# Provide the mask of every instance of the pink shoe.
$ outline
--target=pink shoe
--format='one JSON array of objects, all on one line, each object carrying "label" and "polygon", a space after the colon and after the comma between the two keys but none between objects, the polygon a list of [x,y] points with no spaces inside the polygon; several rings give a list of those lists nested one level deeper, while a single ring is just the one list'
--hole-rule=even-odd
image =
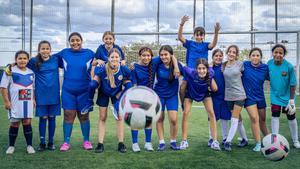
[{"label": "pink shoe", "polygon": [[83,146],[83,147],[85,150],[89,150],[93,149],[92,143],[89,141],[84,141]]},{"label": "pink shoe", "polygon": [[70,144],[66,142],[65,142],[61,145],[60,150],[60,151],[64,152],[69,150],[70,148]]}]

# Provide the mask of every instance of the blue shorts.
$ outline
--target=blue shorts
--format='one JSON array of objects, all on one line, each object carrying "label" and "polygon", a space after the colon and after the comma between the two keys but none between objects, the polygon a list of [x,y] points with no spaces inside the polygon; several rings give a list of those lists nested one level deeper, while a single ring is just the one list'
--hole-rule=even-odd
[{"label": "blue shorts", "polygon": [[63,89],[62,92],[62,108],[66,110],[75,110],[80,111],[84,108],[86,101],[89,97],[88,98],[88,93],[87,91],[82,93],[72,93],[68,91]]},{"label": "blue shorts", "polygon": [[211,96],[210,92],[205,93],[205,95],[199,99],[198,97],[197,100],[193,99],[190,95],[189,91],[187,89],[184,97],[185,98],[187,98],[193,100],[197,102],[201,102],[207,97],[211,97]]},{"label": "blue shorts", "polygon": [[114,105],[115,104],[117,100],[115,96],[111,97],[104,93],[100,90],[98,90],[98,94],[96,104],[101,107],[108,107],[109,103],[109,98],[111,98],[111,103]]},{"label": "blue shorts", "polygon": [[53,105],[37,105],[36,108],[36,115],[34,115],[38,117],[49,116],[57,116],[61,115],[61,108],[60,104],[55,104]]},{"label": "blue shorts", "polygon": [[231,113],[226,102],[226,101],[218,99],[212,99],[213,103],[213,107],[216,119],[217,120],[221,119],[224,120],[230,120],[231,118]]},{"label": "blue shorts", "polygon": [[259,101],[255,101],[250,99],[246,99],[245,102],[244,106],[245,108],[249,106],[255,105],[256,104],[258,109],[262,109],[266,108],[266,103],[265,99]]},{"label": "blue shorts", "polygon": [[170,111],[178,111],[178,96],[176,93],[176,95],[166,98],[161,98],[160,96],[160,100],[162,105],[162,112],[164,112],[166,106],[167,108],[167,110]]}]

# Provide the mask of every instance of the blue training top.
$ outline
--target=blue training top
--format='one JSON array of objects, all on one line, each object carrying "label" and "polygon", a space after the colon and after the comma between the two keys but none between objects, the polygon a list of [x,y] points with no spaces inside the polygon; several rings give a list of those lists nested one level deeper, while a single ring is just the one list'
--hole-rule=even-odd
[{"label": "blue training top", "polygon": [[208,50],[211,50],[207,47],[209,46],[209,42],[198,42],[190,40],[186,40],[186,42],[182,45],[187,49],[186,54],[186,60],[187,66],[191,68],[195,68],[196,66],[196,60],[200,58],[204,58],[204,59],[208,60]]},{"label": "blue training top", "polygon": [[242,77],[242,80],[245,92],[246,92],[247,99],[249,99],[255,101],[260,101],[265,99],[263,85],[265,80],[268,80],[268,67],[267,65],[262,63],[258,66],[256,67],[252,65],[250,61],[245,61],[244,64],[244,69]]},{"label": "blue training top", "polygon": [[[208,85],[206,81],[207,80],[202,80],[199,76],[196,70],[188,67],[184,67],[183,70],[183,75],[186,82],[187,80],[187,88],[188,92],[192,99],[198,102],[203,101],[208,94],[209,94]],[[214,73],[212,69],[210,67],[208,72],[210,77],[210,83],[211,85],[211,81],[214,76]]]},{"label": "blue training top", "polygon": [[114,78],[116,87],[115,88],[111,88],[110,84],[106,71],[105,66],[97,66],[95,69],[95,75],[99,77],[100,79],[100,86],[99,88],[102,92],[111,97],[116,96],[121,90],[122,92],[122,87],[124,80],[130,80],[131,76],[131,73],[129,69],[125,66],[120,66],[118,71],[115,73],[114,74]]},{"label": "blue training top", "polygon": [[[109,51],[105,48],[105,44],[102,44],[101,46],[100,44],[96,51],[95,56],[96,59],[100,59],[106,62],[108,61],[108,55]],[[121,55],[120,57],[123,58],[120,60],[124,60],[125,58],[125,56],[122,50],[118,45],[114,44],[113,43],[113,48],[117,48],[119,51]]]},{"label": "blue training top", "polygon": [[216,82],[218,89],[216,92],[212,92],[211,94],[213,99],[215,99],[224,100],[225,94],[225,83],[224,76],[222,70],[222,64],[218,64],[220,65],[215,65],[211,68],[214,70],[214,79]]},{"label": "blue training top", "polygon": [[80,49],[79,51],[75,51],[70,48],[65,48],[67,49],[64,49],[58,53],[53,55],[59,58],[59,66],[63,68],[64,68],[64,78],[62,90],[68,90],[69,92],[80,93],[84,92],[88,90],[89,83],[91,79],[90,75],[91,65],[92,61],[94,57],[94,53],[92,50],[88,49]]},{"label": "blue training top", "polygon": [[50,57],[47,61],[41,62],[39,70],[36,66],[37,58],[35,57],[30,59],[27,65],[27,67],[31,69],[35,74],[35,94],[36,104],[39,105],[48,105],[59,104],[60,102],[60,94],[59,77],[58,62],[58,58],[56,57],[50,56]]}]

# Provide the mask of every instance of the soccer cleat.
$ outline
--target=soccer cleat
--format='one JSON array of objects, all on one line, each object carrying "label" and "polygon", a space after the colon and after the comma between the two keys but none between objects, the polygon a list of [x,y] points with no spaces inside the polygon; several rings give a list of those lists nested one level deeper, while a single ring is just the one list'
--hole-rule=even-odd
[{"label": "soccer cleat", "polygon": [[127,150],[125,144],[123,142],[119,142],[118,145],[118,151],[122,153],[125,153]]},{"label": "soccer cleat", "polygon": [[170,144],[170,148],[173,150],[180,150],[180,147],[177,146],[176,142],[171,142]]},{"label": "soccer cleat", "polygon": [[295,141],[293,144],[294,147],[298,149],[300,148],[300,145],[299,141]]},{"label": "soccer cleat", "polygon": [[92,111],[93,111],[93,100],[91,100],[89,99],[81,111],[82,116],[83,115],[88,113]]},{"label": "soccer cleat", "polygon": [[100,143],[98,143],[96,149],[95,147],[95,152],[98,153],[102,153],[104,150],[104,144]]},{"label": "soccer cleat", "polygon": [[133,152],[140,152],[140,148],[138,143],[134,143],[133,142],[132,147]]},{"label": "soccer cleat", "polygon": [[37,149],[37,151],[42,151],[46,150],[46,144],[44,144],[40,143]]},{"label": "soccer cleat", "polygon": [[15,150],[15,147],[13,146],[9,146],[7,150],[6,149],[6,154],[13,154]]},{"label": "soccer cleat", "polygon": [[28,145],[27,148],[27,153],[30,154],[34,154],[35,152],[34,148],[30,145]]},{"label": "soccer cleat", "polygon": [[188,148],[189,146],[188,142],[186,141],[188,140],[183,140],[182,142],[181,140],[180,149],[183,150],[184,150]]},{"label": "soccer cleat", "polygon": [[219,143],[216,139],[215,142],[214,140],[211,144],[211,149],[219,151],[221,150]]},{"label": "soccer cleat", "polygon": [[244,147],[248,145],[248,141],[244,139],[243,138],[240,142],[239,140],[238,147]]},{"label": "soccer cleat", "polygon": [[70,148],[70,144],[66,142],[65,142],[61,145],[60,150],[60,151],[64,152],[69,150]]},{"label": "soccer cleat", "polygon": [[208,147],[211,147],[212,142],[213,144],[213,139],[211,137],[208,141],[208,145],[207,143]]},{"label": "soccer cleat", "polygon": [[222,140],[222,145],[224,145],[226,141],[226,138]]},{"label": "soccer cleat", "polygon": [[258,152],[262,151],[261,150],[261,143],[256,143],[255,148],[254,146],[253,151]]},{"label": "soccer cleat", "polygon": [[224,146],[225,151],[232,151],[231,144],[230,142],[226,142],[225,141]]},{"label": "soccer cleat", "polygon": [[160,151],[164,151],[166,147],[165,143],[160,143],[157,150]]},{"label": "soccer cleat", "polygon": [[151,142],[146,142],[144,146],[145,150],[148,151],[154,151],[153,147]]},{"label": "soccer cleat", "polygon": [[48,143],[47,148],[49,149],[47,150],[54,151],[56,149],[55,145],[52,143]]},{"label": "soccer cleat", "polygon": [[93,149],[92,143],[89,141],[84,141],[83,146],[83,147],[85,150],[89,150]]}]

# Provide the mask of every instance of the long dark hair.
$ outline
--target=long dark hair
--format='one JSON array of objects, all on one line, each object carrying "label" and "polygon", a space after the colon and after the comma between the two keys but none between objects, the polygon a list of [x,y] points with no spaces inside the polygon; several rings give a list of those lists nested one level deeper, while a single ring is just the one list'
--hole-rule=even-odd
[{"label": "long dark hair", "polygon": [[154,83],[153,72],[152,64],[153,50],[152,52],[151,48],[146,47],[142,47],[142,49],[141,47],[138,53],[140,57],[145,51],[146,53],[146,51],[150,53],[151,57],[151,60],[149,64],[148,63],[149,73],[148,71],[149,77],[149,84],[148,82],[147,87],[152,88]]},{"label": "long dark hair", "polygon": [[208,91],[211,91],[211,87],[210,84],[211,78],[209,72],[209,65],[207,60],[203,58],[201,58],[196,61],[196,65],[195,69],[197,70],[198,65],[202,64],[206,67],[207,71],[206,75],[204,79],[206,82],[208,87]]},{"label": "long dark hair", "polygon": [[[170,63],[169,65],[170,73],[168,81],[170,84],[174,79],[174,67],[173,62],[171,57],[170,59]],[[173,55],[173,50],[171,46],[169,45],[165,45],[161,46],[161,47],[159,51],[159,55],[163,49],[164,50],[170,53],[170,55]]]},{"label": "long dark hair", "polygon": [[42,44],[48,44],[50,48],[51,51],[51,45],[49,41],[43,40],[39,42],[38,47],[38,52],[37,57],[36,55],[37,60],[35,64],[36,67],[39,71],[40,69],[40,65],[44,62],[40,53],[40,49]]}]

